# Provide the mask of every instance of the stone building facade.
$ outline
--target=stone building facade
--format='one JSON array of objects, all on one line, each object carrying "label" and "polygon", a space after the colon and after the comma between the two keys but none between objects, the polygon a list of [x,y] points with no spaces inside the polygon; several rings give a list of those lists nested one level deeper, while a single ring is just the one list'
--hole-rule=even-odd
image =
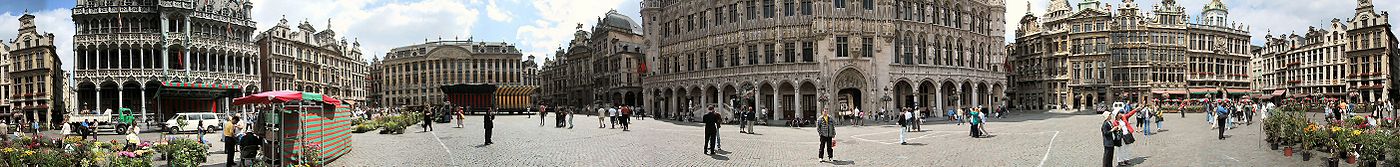
[{"label": "stone building facade", "polygon": [[961,107],[1002,105],[1006,82],[1003,20],[1004,4],[1001,0],[952,1],[932,0],[737,0],[701,1],[643,0],[641,10],[647,45],[648,64],[643,86],[646,109],[679,113],[698,110],[703,106],[735,106],[730,104],[750,104],[768,110],[769,120],[814,119],[821,107],[835,112],[856,108],[870,112],[899,107],[907,107],[941,111]]},{"label": "stone building facade", "polygon": [[1244,97],[1249,93],[1248,66],[1250,55],[1248,28],[1228,20],[1228,10],[1221,1],[1215,0],[1204,6],[1201,14],[1193,19],[1185,14],[1185,9],[1171,0],[1165,0],[1151,7],[1152,12],[1147,13],[1131,0],[1126,0],[1116,9],[1097,0],[1087,0],[1077,4],[1077,10],[1066,0],[1050,0],[1050,6],[1043,15],[1039,16],[1029,12],[1021,18],[1011,53],[1013,107],[1021,109],[1082,109],[1113,101],[1129,101],[1153,99],[1179,99],[1217,97]]},{"label": "stone building facade", "polygon": [[115,112],[120,108],[129,108],[138,113],[153,113],[157,120],[181,112],[209,112],[226,113],[238,108],[230,105],[231,99],[262,90],[259,83],[258,49],[250,39],[256,30],[250,14],[253,3],[242,1],[150,0],[108,1],[79,0],[72,10],[76,31],[73,37],[74,75],[79,110],[111,110]]},{"label": "stone building facade", "polygon": [[61,115],[65,114],[63,71],[60,67],[62,63],[58,57],[54,43],[55,38],[52,33],[42,33],[37,30],[37,26],[34,21],[35,16],[27,13],[19,17],[20,25],[17,36],[8,46],[14,47],[8,49],[8,54],[5,58],[4,91],[10,96],[6,103],[10,106],[13,113],[23,114],[22,119],[28,122],[37,121],[41,123],[48,123],[61,121]]},{"label": "stone building facade", "polygon": [[1388,20],[1388,13],[1375,11],[1371,0],[1357,0],[1358,4],[1353,18],[1345,21],[1338,19],[1331,20],[1330,26],[1322,28],[1311,27],[1303,34],[1266,35],[1266,45],[1255,59],[1258,74],[1255,90],[1264,99],[1301,98],[1345,99],[1360,102],[1389,101],[1396,95],[1392,71],[1398,70],[1395,64],[1397,43]]},{"label": "stone building facade", "polygon": [[382,106],[422,106],[439,105],[446,101],[445,96],[439,88],[444,85],[463,84],[489,84],[518,89],[532,89],[538,85],[525,85],[526,70],[533,62],[522,62],[521,53],[514,45],[501,42],[474,42],[470,39],[465,41],[452,40],[427,42],[419,44],[394,48],[380,61],[378,78],[373,78],[379,82],[378,88]]},{"label": "stone building facade", "polygon": [[284,17],[276,26],[260,33],[255,39],[255,43],[259,47],[260,81],[262,91],[283,90],[291,90],[317,92],[345,100],[355,108],[366,100],[367,92],[365,88],[368,83],[365,79],[370,69],[362,54],[358,40],[351,42],[342,37],[337,41],[335,32],[328,27],[323,30],[318,31],[307,22],[303,20],[294,30]]},{"label": "stone building facade", "polygon": [[578,27],[573,40],[569,41],[568,48],[556,51],[555,59],[546,59],[541,75],[545,79],[541,92],[542,101],[555,105],[578,106],[586,106],[590,104],[638,106],[642,104],[642,72],[646,70],[640,68],[644,63],[647,45],[640,26],[629,17],[612,10],[599,19],[597,25],[593,26],[591,32],[582,30],[582,24]]}]

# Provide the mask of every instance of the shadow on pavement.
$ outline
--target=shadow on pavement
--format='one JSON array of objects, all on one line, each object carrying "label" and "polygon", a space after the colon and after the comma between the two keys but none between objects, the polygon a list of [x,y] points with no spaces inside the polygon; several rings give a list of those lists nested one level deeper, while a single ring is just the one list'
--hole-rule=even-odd
[{"label": "shadow on pavement", "polygon": [[1151,157],[1152,156],[1147,156],[1143,157],[1139,157],[1128,160],[1128,166],[1135,166],[1135,165],[1144,163],[1145,161]]},{"label": "shadow on pavement", "polygon": [[718,154],[710,154],[712,155],[708,155],[713,159],[717,160],[726,161],[730,159],[726,156],[725,156]]},{"label": "shadow on pavement", "polygon": [[920,146],[924,146],[928,144],[920,143],[905,143],[907,144],[903,144],[905,145]]},{"label": "shadow on pavement", "polygon": [[854,165],[855,163],[854,161],[848,160],[834,160],[830,162],[830,163],[834,165]]}]

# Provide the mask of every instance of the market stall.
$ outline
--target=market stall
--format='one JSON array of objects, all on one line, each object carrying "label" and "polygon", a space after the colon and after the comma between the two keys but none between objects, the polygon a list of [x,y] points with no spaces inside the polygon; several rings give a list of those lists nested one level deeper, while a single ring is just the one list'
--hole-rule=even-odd
[{"label": "market stall", "polygon": [[251,120],[255,121],[253,132],[265,136],[277,136],[264,138],[274,145],[259,149],[265,157],[276,157],[277,166],[283,166],[299,164],[313,164],[320,165],[328,163],[350,152],[350,122],[353,117],[348,107],[342,105],[340,100],[317,93],[293,91],[270,91],[233,99],[233,105],[256,104],[267,104],[276,106],[266,110],[260,110]]}]

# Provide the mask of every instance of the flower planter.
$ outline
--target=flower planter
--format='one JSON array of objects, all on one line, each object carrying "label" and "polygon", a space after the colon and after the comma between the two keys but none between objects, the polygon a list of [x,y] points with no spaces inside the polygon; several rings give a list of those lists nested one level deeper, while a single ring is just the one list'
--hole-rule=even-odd
[{"label": "flower planter", "polygon": [[1270,146],[1271,150],[1279,150],[1279,144],[1277,143],[1272,143],[1271,141]]},{"label": "flower planter", "polygon": [[1368,161],[1363,161],[1361,165],[1358,166],[1367,167],[1376,167],[1378,165],[1378,161],[1370,160],[1366,160]]},{"label": "flower planter", "polygon": [[1356,156],[1349,154],[1347,156],[1346,162],[1349,164],[1356,164],[1357,161]]},{"label": "flower planter", "polygon": [[1301,155],[1304,161],[1310,161],[1312,156],[1311,151],[1303,150],[1299,152],[1301,152]]},{"label": "flower planter", "polygon": [[1287,157],[1291,157],[1293,154],[1293,149],[1290,145],[1289,147],[1285,147],[1284,150],[1284,155]]},{"label": "flower planter", "polygon": [[1328,158],[1327,161],[1326,166],[1329,167],[1335,167],[1339,166],[1339,163],[1337,158]]}]

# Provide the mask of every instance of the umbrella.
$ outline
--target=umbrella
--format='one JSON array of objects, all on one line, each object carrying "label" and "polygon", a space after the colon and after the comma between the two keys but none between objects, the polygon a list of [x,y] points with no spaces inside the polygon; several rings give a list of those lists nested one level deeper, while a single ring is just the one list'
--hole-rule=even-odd
[{"label": "umbrella", "polygon": [[283,90],[281,91],[271,91],[259,93],[242,97],[236,98],[233,101],[233,105],[252,104],[284,103],[286,102],[306,100],[309,101],[320,101],[329,104],[338,105],[342,102],[340,100],[317,93],[294,91]]}]

